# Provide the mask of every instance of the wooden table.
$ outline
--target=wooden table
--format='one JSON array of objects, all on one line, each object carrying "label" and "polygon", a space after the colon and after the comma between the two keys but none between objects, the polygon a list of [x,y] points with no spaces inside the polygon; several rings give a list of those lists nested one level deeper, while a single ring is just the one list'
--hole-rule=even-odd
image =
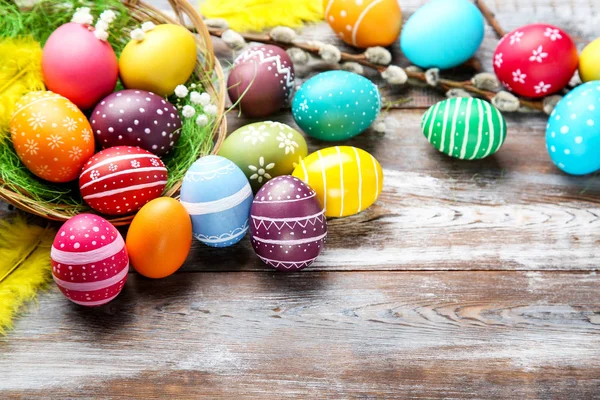
[{"label": "wooden table", "polygon": [[[330,221],[327,250],[310,269],[294,274],[275,273],[256,258],[247,239],[232,248],[218,251],[196,243],[184,267],[176,275],[155,282],[131,273],[123,293],[107,306],[89,310],[70,303],[55,288],[40,296],[38,305],[18,321],[14,331],[0,341],[0,397],[65,398],[80,396],[91,398],[330,398],[335,399],[436,398],[600,399],[600,279],[596,271],[600,262],[600,182],[596,176],[572,177],[557,171],[546,152],[544,138],[546,119],[543,115],[507,114],[509,135],[501,151],[483,161],[462,162],[445,157],[427,144],[418,127],[424,108],[441,98],[433,89],[384,90],[387,98],[412,97],[404,108],[387,114],[398,126],[383,135],[370,130],[345,143],[369,150],[383,164],[386,185],[377,204],[359,215]],[[534,21],[548,21],[571,31],[579,45],[599,34],[600,3],[592,0],[495,0],[488,3],[506,30]],[[484,44],[478,55],[488,70],[497,39],[488,27]],[[305,36],[335,41],[325,25],[305,29]],[[406,19],[424,0],[402,0]],[[250,121],[229,113],[230,131]],[[288,112],[272,118],[296,126]],[[324,144],[308,140],[311,152]],[[219,53],[228,56],[224,46],[217,45]],[[406,64],[396,49],[396,61]]]}]

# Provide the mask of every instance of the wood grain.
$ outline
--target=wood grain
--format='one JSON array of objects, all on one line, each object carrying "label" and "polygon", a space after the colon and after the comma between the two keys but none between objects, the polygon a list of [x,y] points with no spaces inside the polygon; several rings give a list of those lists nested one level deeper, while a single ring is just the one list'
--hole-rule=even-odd
[{"label": "wood grain", "polygon": [[131,275],[123,294],[110,305],[90,310],[69,303],[56,290],[41,299],[39,307],[29,318],[21,320],[11,338],[0,342],[1,397],[66,398],[78,396],[115,399],[142,398],[318,398],[544,398],[592,399],[600,393],[600,280],[595,273],[451,272],[453,273],[412,272],[338,273],[301,273],[293,275],[262,273],[183,273],[158,282]]}]

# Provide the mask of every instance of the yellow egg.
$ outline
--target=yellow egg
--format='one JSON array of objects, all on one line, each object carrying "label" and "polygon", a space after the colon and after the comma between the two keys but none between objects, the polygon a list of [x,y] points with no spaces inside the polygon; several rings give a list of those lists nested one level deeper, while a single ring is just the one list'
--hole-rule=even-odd
[{"label": "yellow egg", "polygon": [[378,161],[370,154],[364,150],[349,146],[336,146],[323,149],[311,154],[302,160],[293,172],[294,176],[302,180],[313,188],[325,209],[325,215],[329,217],[341,217],[355,214],[371,206],[377,199],[381,192],[383,185],[383,171]]},{"label": "yellow egg", "polygon": [[583,82],[586,82],[596,80],[600,80],[600,38],[597,38],[586,46],[580,54],[579,65],[579,73]]},{"label": "yellow egg", "polygon": [[195,68],[197,57],[196,43],[192,34],[182,26],[171,24],[162,24],[145,33],[142,40],[133,39],[124,47],[119,60],[119,68],[121,80],[126,88],[146,90],[164,96],[172,95],[177,85],[183,84],[189,79]]}]

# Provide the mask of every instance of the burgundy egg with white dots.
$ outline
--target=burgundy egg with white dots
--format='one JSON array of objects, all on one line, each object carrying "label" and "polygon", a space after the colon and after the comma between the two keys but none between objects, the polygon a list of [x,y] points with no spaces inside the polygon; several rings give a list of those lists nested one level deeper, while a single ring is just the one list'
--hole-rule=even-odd
[{"label": "burgundy egg with white dots", "polygon": [[180,135],[182,123],[176,107],[163,98],[151,92],[139,90],[123,90],[111,94],[105,98],[96,106],[91,115],[90,122],[97,142],[104,148],[119,146],[136,146],[149,151],[159,156],[167,155],[174,147]]},{"label": "burgundy egg with white dots", "polygon": [[86,306],[97,306],[107,303],[116,297],[121,291],[127,279],[129,262],[127,250],[123,238],[116,228],[103,218],[92,214],[80,214],[69,219],[59,230],[54,240],[51,250],[52,274],[55,282],[63,294],[74,303]]},{"label": "burgundy egg with white dots", "polygon": [[251,207],[250,224],[251,242],[256,253],[262,261],[280,271],[295,271],[300,270],[312,264],[322,251],[327,233],[327,224],[324,210],[312,188],[300,180],[292,176],[286,175],[273,178],[259,190],[255,197]]},{"label": "burgundy egg with white dots", "polygon": [[124,215],[137,211],[148,202],[160,196],[166,187],[168,176],[167,168],[158,156],[140,148],[129,146],[118,146],[103,150],[92,157],[84,166],[79,179],[79,187],[84,201],[92,208],[100,213],[110,215]]}]

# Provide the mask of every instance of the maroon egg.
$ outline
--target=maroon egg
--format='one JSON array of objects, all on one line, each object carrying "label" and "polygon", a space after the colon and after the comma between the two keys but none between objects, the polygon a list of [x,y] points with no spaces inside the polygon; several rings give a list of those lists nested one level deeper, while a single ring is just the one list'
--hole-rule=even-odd
[{"label": "maroon egg", "polygon": [[255,251],[262,261],[278,270],[285,271],[297,271],[311,265],[321,252],[327,232],[327,224],[323,209],[316,195],[315,191],[302,181],[292,176],[286,175],[273,178],[259,190],[252,204],[250,218],[250,225],[251,241]]},{"label": "maroon egg", "polygon": [[294,71],[292,62],[289,56],[282,48],[272,45],[260,45],[249,48],[236,59],[228,79],[228,92],[231,100],[234,104],[241,98],[239,105],[243,113],[250,117],[264,117],[279,111],[291,96],[294,83]]},{"label": "maroon egg", "polygon": [[90,118],[91,125],[96,140],[104,149],[117,146],[136,146],[160,156],[168,154],[178,140],[182,124],[177,109],[170,103],[161,97],[150,92],[139,90],[123,90],[111,94],[103,99],[95,108]]}]

